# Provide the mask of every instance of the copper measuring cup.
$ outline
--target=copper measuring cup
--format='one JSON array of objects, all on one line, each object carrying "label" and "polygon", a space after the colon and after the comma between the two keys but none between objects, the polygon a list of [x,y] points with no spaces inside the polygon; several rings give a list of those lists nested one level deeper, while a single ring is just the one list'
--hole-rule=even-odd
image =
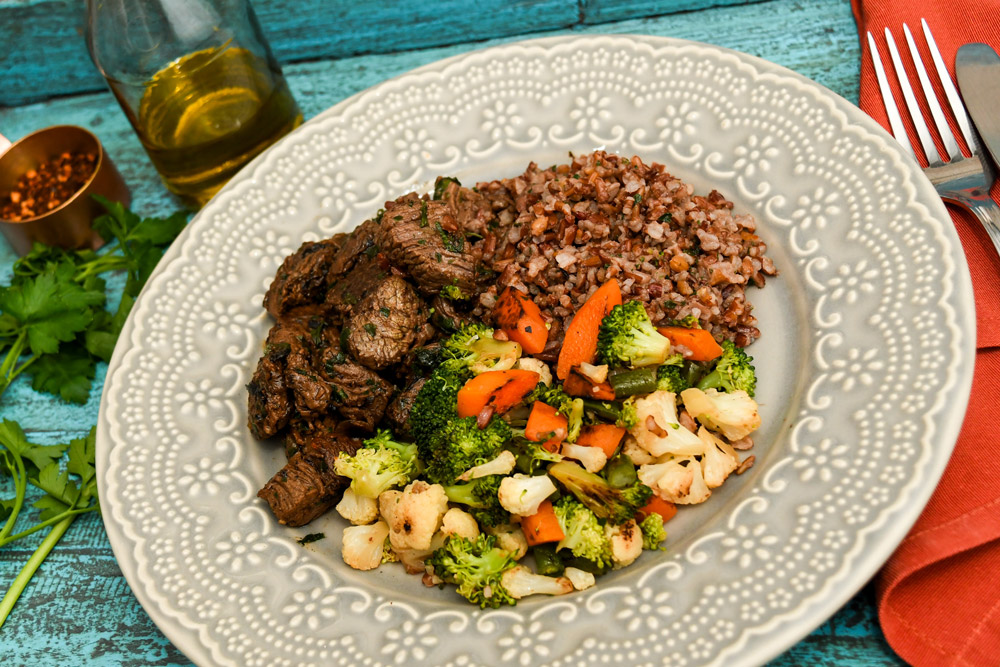
[{"label": "copper measuring cup", "polygon": [[29,252],[34,241],[65,248],[98,248],[105,242],[91,227],[91,222],[105,211],[90,195],[98,194],[127,206],[130,204],[130,193],[119,172],[105,152],[97,137],[84,128],[68,125],[46,127],[11,143],[0,135],[0,193],[13,190],[19,178],[45,161],[53,159],[65,152],[94,153],[97,157],[94,171],[89,180],[61,205],[32,218],[16,222],[0,219],[0,231],[17,253],[23,255]]}]

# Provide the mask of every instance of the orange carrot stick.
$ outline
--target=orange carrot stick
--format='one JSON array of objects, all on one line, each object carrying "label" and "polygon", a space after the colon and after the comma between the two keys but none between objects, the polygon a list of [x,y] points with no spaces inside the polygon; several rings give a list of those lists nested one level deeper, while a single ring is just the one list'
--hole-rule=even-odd
[{"label": "orange carrot stick", "polygon": [[540,504],[536,514],[524,517],[521,521],[521,528],[529,545],[533,546],[539,544],[563,540],[565,535],[556,517],[552,503],[546,499]]},{"label": "orange carrot stick", "polygon": [[596,385],[584,376],[576,372],[571,372],[567,378],[563,381],[563,389],[568,395],[572,396],[605,400],[615,400],[615,395],[614,390],[608,381]]},{"label": "orange carrot stick", "polygon": [[677,509],[674,503],[665,500],[654,494],[647,503],[637,511],[637,515],[641,520],[650,514],[658,514],[664,522],[668,521],[676,515]]},{"label": "orange carrot stick", "polygon": [[457,394],[457,410],[460,417],[477,416],[487,407],[491,407],[494,414],[502,414],[518,403],[537,385],[540,376],[536,372],[517,369],[484,372],[467,381]]},{"label": "orange carrot stick", "polygon": [[554,408],[540,401],[536,401],[533,405],[525,429],[525,437],[529,440],[537,442],[545,439],[542,447],[551,452],[558,451],[560,443],[564,440],[568,432],[568,420]]},{"label": "orange carrot stick", "polygon": [[602,319],[610,312],[615,305],[620,305],[622,301],[621,291],[617,280],[611,279],[599,288],[583,305],[577,312],[567,328],[557,364],[557,376],[564,381],[568,377],[572,368],[582,363],[593,363],[596,357],[598,333]]},{"label": "orange carrot stick", "polygon": [[657,331],[670,340],[672,345],[682,346],[690,350],[690,354],[684,355],[689,359],[695,361],[708,361],[719,357],[723,352],[722,348],[715,340],[709,331],[703,329],[669,326],[671,327],[659,327]]},{"label": "orange carrot stick", "polygon": [[626,433],[626,429],[610,424],[596,424],[583,427],[576,441],[577,445],[601,448],[609,459],[613,457],[621,441]]},{"label": "orange carrot stick", "polygon": [[539,308],[529,296],[512,287],[507,287],[498,298],[493,311],[496,322],[507,334],[509,339],[520,343],[525,353],[530,354],[537,354],[543,351],[548,337],[548,328]]}]

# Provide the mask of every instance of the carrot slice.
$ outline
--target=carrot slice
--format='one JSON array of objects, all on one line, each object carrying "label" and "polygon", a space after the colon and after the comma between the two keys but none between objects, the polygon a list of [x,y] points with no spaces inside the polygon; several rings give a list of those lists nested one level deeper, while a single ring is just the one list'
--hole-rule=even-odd
[{"label": "carrot slice", "polygon": [[533,546],[539,544],[563,540],[565,535],[556,517],[552,503],[546,499],[540,504],[536,514],[524,517],[521,521],[521,528],[529,545]]},{"label": "carrot slice", "polygon": [[507,334],[509,339],[518,342],[526,354],[537,354],[543,351],[548,338],[548,328],[539,308],[529,296],[512,287],[507,287],[500,295],[494,307],[494,316],[497,323]]},{"label": "carrot slice", "polygon": [[472,378],[457,393],[457,410],[460,417],[478,416],[486,407],[491,407],[494,414],[502,414],[521,401],[537,384],[540,377],[538,373],[519,369],[484,372]]},{"label": "carrot slice", "polygon": [[601,448],[609,459],[613,457],[621,441],[626,433],[626,429],[610,424],[595,424],[584,426],[581,430],[576,442],[577,445]]},{"label": "carrot slice", "polygon": [[542,445],[543,448],[551,452],[557,451],[561,442],[565,439],[568,432],[568,420],[553,407],[540,401],[536,401],[533,405],[525,429],[525,437],[529,440],[537,442],[548,437]]},{"label": "carrot slice", "polygon": [[647,503],[637,511],[637,516],[642,519],[651,514],[659,514],[664,522],[668,521],[676,515],[677,509],[674,503],[665,500],[654,494]]},{"label": "carrot slice", "polygon": [[672,327],[659,327],[657,331],[670,340],[672,345],[682,346],[690,350],[690,354],[684,356],[689,359],[695,361],[708,361],[719,357],[723,352],[722,348],[715,340],[709,331],[702,329],[670,326]]},{"label": "carrot slice", "polygon": [[594,398],[602,400],[615,400],[615,393],[610,383],[606,382],[598,384],[593,383],[585,377],[576,372],[571,372],[567,378],[563,381],[563,389],[568,395],[573,396],[587,398]]},{"label": "carrot slice", "polygon": [[570,374],[572,368],[582,363],[593,363],[596,356],[598,334],[601,322],[615,305],[620,305],[622,301],[621,291],[617,279],[611,279],[599,288],[579,309],[567,328],[557,364],[557,376],[564,381]]}]

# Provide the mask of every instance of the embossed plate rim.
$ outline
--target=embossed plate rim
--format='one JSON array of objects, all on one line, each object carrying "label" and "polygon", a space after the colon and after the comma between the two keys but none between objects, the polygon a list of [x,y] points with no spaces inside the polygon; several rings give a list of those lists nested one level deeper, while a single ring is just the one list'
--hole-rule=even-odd
[{"label": "embossed plate rim", "polygon": [[[877,140],[879,150],[893,154],[897,163],[909,167],[911,184],[917,192],[913,196],[928,208],[929,215],[940,220],[948,220],[944,207],[919,170],[903,155],[884,131],[852,105],[798,74],[758,58],[719,47],[682,40],[641,36],[610,35],[585,37],[559,37],[525,41],[462,54],[416,69],[351,97],[316,117],[245,168],[199,215],[169,251],[140,299],[134,313],[143,313],[143,298],[159,287],[160,278],[179,257],[192,228],[204,224],[212,211],[231,201],[262,172],[276,149],[329,119],[402,80],[428,72],[441,72],[464,60],[482,57],[484,52],[525,51],[532,48],[553,49],[565,45],[596,41],[625,47],[626,40],[654,47],[696,47],[725,55],[760,72],[764,77],[791,78],[816,90],[832,107]],[[785,649],[825,619],[853,594],[887,557],[919,514],[919,510],[929,497],[945,465],[951,447],[941,447],[923,464],[924,484],[910,490],[911,510],[895,512],[893,526],[875,525],[867,528],[880,535],[850,562],[855,566],[826,597],[800,609],[803,613],[777,630],[743,636],[744,650],[738,657],[739,663],[762,661]],[[123,508],[109,499],[104,518],[113,550],[126,577],[141,604],[169,638],[198,664],[216,664],[196,624],[190,626],[179,611],[161,608],[161,601],[152,600],[139,576],[130,541],[121,524]],[[942,232],[949,242],[945,248],[956,269],[951,276],[956,302],[952,317],[969,333],[974,327],[968,270],[949,219]],[[967,336],[962,350],[966,353],[950,369],[953,386],[965,397],[949,403],[950,411],[941,415],[941,435],[948,444],[954,446],[971,380],[972,338]],[[98,469],[102,495],[109,497],[107,476],[112,450],[108,394],[129,351],[120,345],[111,363],[101,405],[98,440]],[[130,317],[123,333],[124,340],[131,340],[136,327],[136,318]]]}]

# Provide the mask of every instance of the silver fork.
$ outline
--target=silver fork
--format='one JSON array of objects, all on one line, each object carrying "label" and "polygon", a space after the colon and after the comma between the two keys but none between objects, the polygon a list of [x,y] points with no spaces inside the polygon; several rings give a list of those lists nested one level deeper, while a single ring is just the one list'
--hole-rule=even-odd
[{"label": "silver fork", "polygon": [[[922,91],[947,154],[947,161],[943,160],[935,145],[911,86],[894,39],[889,28],[885,28],[885,39],[909,114],[916,129],[927,165],[923,170],[943,200],[960,206],[971,212],[979,219],[1000,255],[1000,209],[989,196],[989,190],[994,180],[994,172],[971,126],[967,113],[940,54],[926,21],[921,19],[923,32],[939,78],[953,113],[972,155],[968,157],[963,156],[932,86],[909,27],[904,23],[903,28],[908,47],[921,85]],[[867,36],[880,89],[894,137],[917,161],[921,160],[911,143],[891,91],[874,37],[870,31]]]}]

